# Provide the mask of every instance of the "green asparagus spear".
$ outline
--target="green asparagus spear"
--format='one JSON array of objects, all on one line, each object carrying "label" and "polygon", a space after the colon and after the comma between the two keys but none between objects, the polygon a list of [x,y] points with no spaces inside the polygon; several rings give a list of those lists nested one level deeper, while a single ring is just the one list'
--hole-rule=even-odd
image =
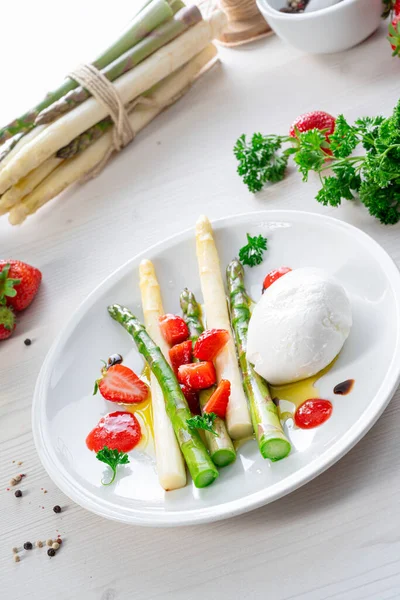
[{"label": "green asparagus spear", "polygon": [[173,14],[175,14],[179,11],[185,7],[185,3],[181,0],[168,0]]},{"label": "green asparagus spear", "polygon": [[185,288],[180,296],[180,305],[183,312],[183,317],[188,327],[191,341],[194,343],[204,330],[204,328],[201,319],[201,307],[197,302],[193,293],[186,288]]},{"label": "green asparagus spear", "polygon": [[[202,17],[199,10],[195,5],[188,8],[184,8],[177,13],[174,18],[158,27],[142,40],[107,66],[102,72],[109,81],[113,81],[125,73],[129,71],[157,50],[165,45],[184,32],[191,26],[201,21]],[[38,115],[35,121],[35,125],[48,124],[52,122],[64,114],[74,109],[91,96],[90,92],[81,87],[77,87],[45,109]]]},{"label": "green asparagus spear", "polygon": [[68,144],[57,151],[56,156],[63,159],[71,158],[82,152],[98,139],[114,124],[110,117],[107,117],[95,125],[94,125],[75,138]]},{"label": "green asparagus spear", "polygon": [[148,334],[145,328],[129,310],[117,304],[108,307],[109,314],[128,331],[133,338],[139,351],[143,355],[156,378],[163,392],[167,413],[170,419],[179,444],[193,480],[196,487],[201,488],[208,486],[218,477],[218,471],[211,460],[203,443],[197,431],[191,430],[186,421],[191,418],[191,413],[179,384],[171,368],[159,348]]},{"label": "green asparagus spear", "polygon": [[271,398],[267,383],[257,374],[247,360],[246,354],[247,334],[250,317],[250,308],[251,302],[246,292],[244,281],[244,268],[238,260],[233,260],[227,267],[227,280],[229,293],[231,320],[239,358],[239,362],[243,376],[243,386],[250,404],[250,409],[253,425],[260,451],[263,457],[275,461],[282,459],[289,454],[291,447],[283,431],[280,421],[277,408]]},{"label": "green asparagus spear", "polygon": [[[93,63],[98,69],[102,69],[143,39],[152,31],[161,24],[171,18],[173,14],[167,0],[152,0],[144,9],[142,3],[140,11],[133,19],[128,29],[122,34],[118,40],[96,59]],[[32,129],[35,125],[35,120],[39,113],[72,90],[79,86],[74,80],[68,78],[55,90],[48,93],[40,103],[23,115],[19,117],[0,130],[0,144],[16,134],[22,132],[26,132]]]},{"label": "green asparagus spear", "polygon": [[[206,443],[213,461],[217,466],[222,467],[230,464],[236,460],[236,452],[228,433],[223,419],[216,417],[212,428],[217,435],[205,430],[205,435]],[[194,294],[187,289],[181,293],[180,302],[184,319],[188,326],[191,340],[193,344],[204,330],[201,320],[201,310],[195,298]],[[216,387],[212,387],[206,390],[202,390],[199,395],[200,405],[202,410]]]},{"label": "green asparagus spear", "polygon": [[[209,450],[212,461],[220,468],[228,465],[232,463],[236,460],[236,452],[231,439],[228,434],[224,420],[218,417],[216,417],[213,424],[213,433],[206,431],[204,433],[207,446]],[[204,407],[215,390],[215,386],[201,391],[199,395],[200,405],[203,412]]]}]

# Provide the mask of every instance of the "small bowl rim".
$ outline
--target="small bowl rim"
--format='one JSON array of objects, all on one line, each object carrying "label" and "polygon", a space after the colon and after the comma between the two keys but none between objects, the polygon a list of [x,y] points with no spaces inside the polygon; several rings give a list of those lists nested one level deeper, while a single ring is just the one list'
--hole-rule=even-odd
[{"label": "small bowl rim", "polygon": [[327,14],[339,10],[344,10],[344,8],[350,5],[362,0],[343,0],[332,6],[320,9],[319,10],[307,13],[306,12],[293,14],[294,13],[285,13],[281,12],[273,7],[269,4],[268,0],[256,0],[258,5],[262,6],[262,8],[268,12],[275,18],[288,21],[293,19],[298,20],[310,20],[315,19],[319,17],[323,14]]}]

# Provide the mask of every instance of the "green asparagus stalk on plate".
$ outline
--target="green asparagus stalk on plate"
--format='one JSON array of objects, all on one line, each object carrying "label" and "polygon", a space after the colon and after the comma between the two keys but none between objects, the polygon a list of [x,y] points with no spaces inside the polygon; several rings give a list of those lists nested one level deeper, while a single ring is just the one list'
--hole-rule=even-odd
[{"label": "green asparagus stalk on plate", "polygon": [[[173,18],[159,26],[142,40],[103,69],[102,73],[109,81],[113,81],[133,68],[157,50],[168,43],[188,29],[191,26],[201,21],[202,17],[199,9],[195,6],[182,8],[183,4],[179,1],[181,8]],[[72,90],[43,111],[37,116],[35,124],[48,124],[52,122],[62,115],[72,110],[91,96],[90,92],[80,86]],[[177,9],[179,4],[174,5]]]},{"label": "green asparagus stalk on plate", "polygon": [[243,376],[243,386],[249,402],[252,421],[260,451],[263,457],[275,461],[282,459],[290,453],[291,447],[283,431],[280,421],[277,407],[272,400],[267,383],[257,374],[247,360],[246,354],[247,334],[250,317],[250,310],[251,302],[244,285],[244,270],[242,265],[238,260],[234,260],[227,266],[227,279],[229,294],[231,321],[239,358],[239,362]]},{"label": "green asparagus stalk on plate", "polygon": [[[207,446],[209,450],[212,461],[219,467],[227,466],[236,460],[236,452],[228,433],[223,419],[216,417],[213,424],[213,429],[214,433],[207,431],[204,432]],[[204,330],[201,319],[201,309],[195,298],[194,294],[186,288],[179,297],[184,319],[188,326],[190,337],[193,343],[196,341],[199,336]],[[209,389],[203,390],[199,393],[200,406],[202,410],[215,389],[215,385]]]},{"label": "green asparagus stalk on plate", "polygon": [[[143,39],[158,26],[172,17],[172,10],[167,0],[153,0],[149,3],[142,3],[139,12],[133,19],[129,27],[118,39],[118,40],[103,52],[93,63],[98,69],[102,69]],[[30,110],[21,116],[17,118],[0,130],[0,144],[1,144],[18,133],[29,131],[35,127],[35,121],[40,112],[51,105],[72,90],[79,86],[74,80],[67,78],[58,88],[46,94],[43,100]]]},{"label": "green asparagus stalk on plate", "polygon": [[185,288],[180,296],[180,305],[183,313],[183,317],[189,329],[189,335],[192,342],[195,343],[198,337],[203,333],[204,329],[201,319],[201,307],[197,302],[193,293],[186,288]]},{"label": "green asparagus stalk on plate", "polygon": [[198,432],[189,428],[187,421],[192,416],[179,384],[171,368],[159,348],[148,334],[145,328],[139,321],[127,308],[115,304],[108,307],[109,314],[128,331],[133,338],[139,351],[144,357],[155,376],[163,392],[167,413],[170,419],[177,439],[193,480],[196,487],[201,488],[208,486],[218,477],[218,471],[211,460]]}]

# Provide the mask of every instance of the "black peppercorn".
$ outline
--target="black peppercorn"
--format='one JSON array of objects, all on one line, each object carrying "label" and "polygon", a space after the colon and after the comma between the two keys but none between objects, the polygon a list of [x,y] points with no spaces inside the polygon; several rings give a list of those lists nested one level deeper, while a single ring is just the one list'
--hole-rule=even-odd
[{"label": "black peppercorn", "polygon": [[107,369],[112,366],[116,365],[117,364],[121,364],[123,361],[123,357],[119,354],[113,354],[108,358],[107,365]]},{"label": "black peppercorn", "polygon": [[56,552],[53,548],[49,548],[47,551],[48,556],[53,557],[55,556]]},{"label": "black peppercorn", "polygon": [[25,542],[24,545],[24,549],[26,550],[30,550],[34,547],[33,546],[31,542]]},{"label": "black peppercorn", "polygon": [[32,342],[31,339],[27,338],[24,340],[24,344],[27,346],[31,345]]},{"label": "black peppercorn", "polygon": [[56,513],[60,513],[62,509],[61,508],[59,505],[57,505],[53,507],[53,511]]},{"label": "black peppercorn", "polygon": [[14,494],[16,498],[17,497],[22,497],[22,491],[20,490],[16,490]]}]

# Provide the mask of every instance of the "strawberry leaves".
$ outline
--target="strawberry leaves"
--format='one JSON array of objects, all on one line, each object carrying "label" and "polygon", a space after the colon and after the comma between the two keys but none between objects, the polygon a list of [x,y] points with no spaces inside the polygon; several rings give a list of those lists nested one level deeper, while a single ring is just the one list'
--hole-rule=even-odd
[{"label": "strawberry leaves", "polygon": [[391,15],[394,9],[396,4],[396,0],[382,0],[383,4],[383,7],[382,18],[385,19],[390,15]]},{"label": "strawberry leaves", "polygon": [[14,298],[17,294],[17,290],[13,287],[21,283],[21,279],[14,279],[9,277],[9,273],[11,266],[10,264],[6,264],[3,269],[0,273],[0,304],[5,305],[8,298]]},{"label": "strawberry leaves", "polygon": [[15,326],[15,316],[11,308],[4,306],[0,306],[0,326],[4,327],[5,329],[9,331],[13,331]]}]

